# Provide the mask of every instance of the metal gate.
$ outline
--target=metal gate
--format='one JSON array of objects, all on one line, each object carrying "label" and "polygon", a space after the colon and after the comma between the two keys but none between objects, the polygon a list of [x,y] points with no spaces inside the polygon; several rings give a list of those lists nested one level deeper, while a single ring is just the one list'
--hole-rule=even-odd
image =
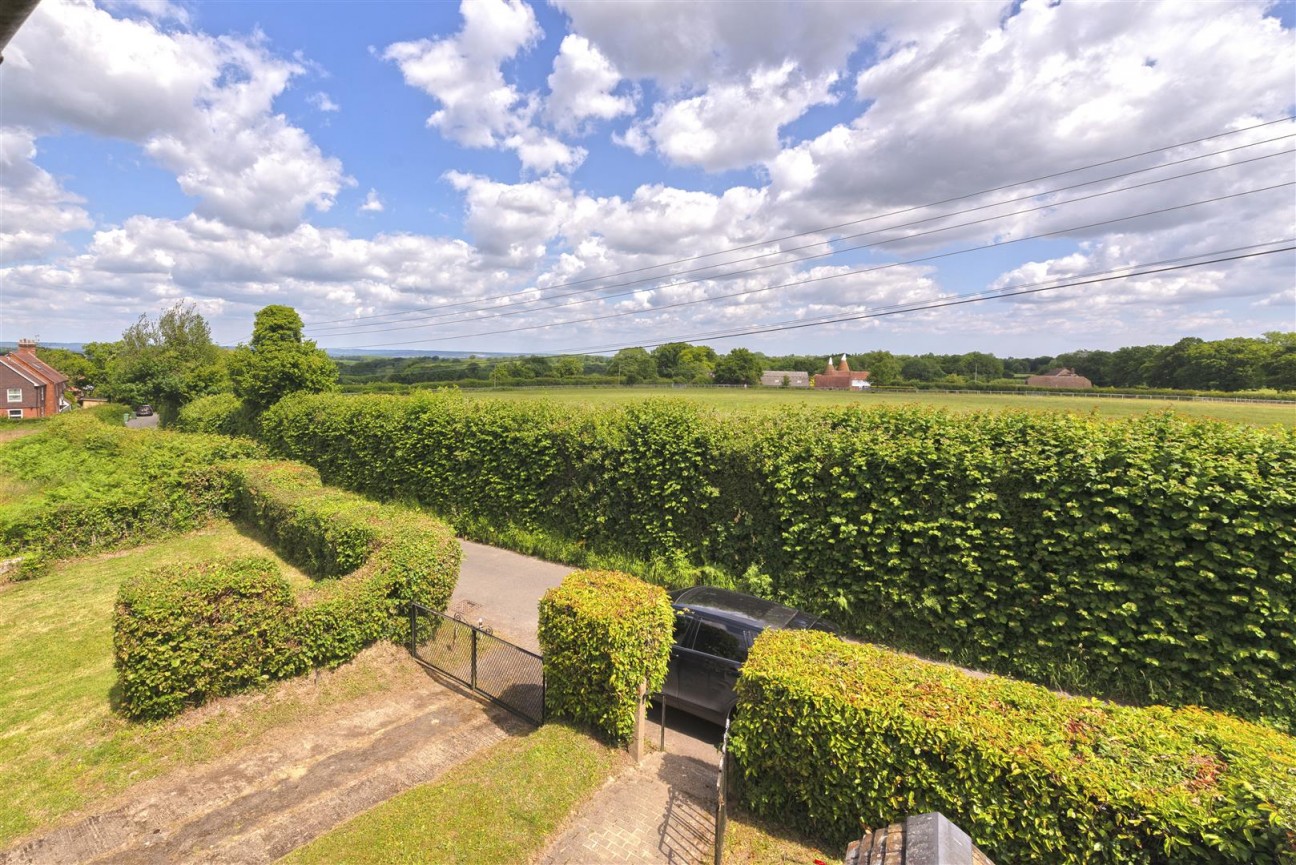
[{"label": "metal gate", "polygon": [[506,709],[538,725],[543,723],[545,689],[542,659],[540,655],[495,636],[486,630],[415,603],[410,605],[411,653],[420,661],[466,685]]}]

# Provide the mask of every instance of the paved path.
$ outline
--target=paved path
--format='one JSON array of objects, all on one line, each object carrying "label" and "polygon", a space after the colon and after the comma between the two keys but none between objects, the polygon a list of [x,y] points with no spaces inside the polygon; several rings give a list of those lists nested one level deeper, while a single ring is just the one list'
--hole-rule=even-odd
[{"label": "paved path", "polygon": [[574,568],[516,554],[509,551],[461,540],[464,558],[458,582],[447,609],[450,614],[461,614],[466,622],[490,627],[495,634],[533,651],[540,652],[536,634],[538,626],[538,602],[548,589],[559,584]]},{"label": "paved path", "polygon": [[566,828],[539,860],[540,865],[602,865],[606,863],[670,863],[674,865],[700,865],[713,862],[715,825],[714,816],[717,764],[677,754],[655,752],[596,794],[571,820]]}]

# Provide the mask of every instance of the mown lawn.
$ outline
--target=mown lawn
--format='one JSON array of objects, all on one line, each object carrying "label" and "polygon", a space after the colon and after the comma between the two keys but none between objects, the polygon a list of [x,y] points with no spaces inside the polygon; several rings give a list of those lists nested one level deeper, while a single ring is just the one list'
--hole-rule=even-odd
[{"label": "mown lawn", "polygon": [[921,405],[961,412],[1015,410],[1069,412],[1116,418],[1136,416],[1170,409],[1192,417],[1261,425],[1283,424],[1296,427],[1296,406],[1255,403],[1198,402],[1089,396],[1037,396],[1002,394],[907,392],[903,393],[881,392],[858,393],[774,388],[573,387],[569,388],[524,388],[463,391],[469,396],[482,399],[543,399],[572,404],[605,405],[665,397],[692,400],[724,410],[757,409],[776,409],[789,405],[836,405],[887,406]]},{"label": "mown lawn", "polygon": [[[266,732],[330,705],[409,684],[399,667],[366,658],[310,682],[310,687],[280,685],[273,693],[237,697],[168,721],[148,724],[131,723],[112,712],[116,676],[112,661],[111,617],[117,589],[124,577],[142,568],[221,555],[262,555],[278,559],[272,551],[225,522],[205,530],[144,547],[53,564],[49,572],[29,582],[0,583],[0,785],[5,801],[0,810],[0,848],[70,812],[180,765],[201,763],[251,743]],[[280,559],[281,570],[298,586],[308,579]]]},{"label": "mown lawn", "polygon": [[440,779],[392,798],[280,860],[293,865],[347,863],[455,865],[473,863],[524,863],[539,852],[571,811],[629,761],[625,752],[604,746],[585,733],[552,722],[529,735],[506,740],[451,769]]}]

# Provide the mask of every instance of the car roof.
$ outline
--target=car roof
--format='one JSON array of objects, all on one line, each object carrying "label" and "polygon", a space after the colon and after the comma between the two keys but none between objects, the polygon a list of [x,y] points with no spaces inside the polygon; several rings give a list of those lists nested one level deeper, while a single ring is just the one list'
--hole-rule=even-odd
[{"label": "car roof", "polygon": [[770,601],[735,591],[706,586],[698,586],[671,593],[673,605],[727,619],[748,623],[760,627],[783,628],[797,616],[799,611]]}]

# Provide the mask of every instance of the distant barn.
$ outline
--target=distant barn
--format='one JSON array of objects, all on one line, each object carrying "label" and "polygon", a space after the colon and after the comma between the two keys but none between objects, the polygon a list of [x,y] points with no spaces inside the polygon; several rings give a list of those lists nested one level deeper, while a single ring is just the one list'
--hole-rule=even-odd
[{"label": "distant barn", "polygon": [[808,373],[803,371],[792,371],[766,370],[761,377],[762,386],[780,387],[784,386],[808,388],[810,384]]},{"label": "distant barn", "polygon": [[1030,376],[1027,380],[1028,386],[1056,388],[1085,389],[1094,387],[1092,382],[1085,377],[1077,374],[1069,368],[1059,368],[1048,371],[1041,375]]}]

